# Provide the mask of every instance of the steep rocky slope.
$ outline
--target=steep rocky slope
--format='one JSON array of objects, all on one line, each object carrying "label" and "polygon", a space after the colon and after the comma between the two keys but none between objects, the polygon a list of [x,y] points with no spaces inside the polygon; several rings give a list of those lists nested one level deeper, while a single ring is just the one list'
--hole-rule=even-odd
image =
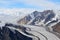
[{"label": "steep rocky slope", "polygon": [[[29,37],[24,35],[18,31],[13,29],[10,29],[9,26],[11,27],[12,26],[13,28],[13,24],[7,24],[1,28],[0,26],[0,40],[31,40],[33,39]],[[14,26],[17,27],[19,26]]]},{"label": "steep rocky slope", "polygon": [[[57,22],[54,20],[58,20],[59,19],[55,18],[56,15],[53,10],[48,10],[41,12],[35,11],[32,13],[26,16],[20,20],[19,19],[18,23],[23,24],[36,25],[47,25],[49,23]],[[52,21],[53,22],[51,22],[51,21]]]}]

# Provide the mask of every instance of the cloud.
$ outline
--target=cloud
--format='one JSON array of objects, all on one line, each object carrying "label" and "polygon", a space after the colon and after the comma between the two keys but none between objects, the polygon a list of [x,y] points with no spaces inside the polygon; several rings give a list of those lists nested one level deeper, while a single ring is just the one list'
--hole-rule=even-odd
[{"label": "cloud", "polygon": [[[46,0],[25,0],[23,1],[24,0],[20,1],[28,5],[32,5],[45,8],[48,9],[60,9],[60,5],[57,4],[53,2]],[[18,0],[18,1],[19,1],[20,0]]]},{"label": "cloud", "polygon": [[26,15],[33,12],[34,11],[36,10],[27,8],[26,9],[24,8],[17,9],[19,8],[8,9],[4,8],[6,9],[2,8],[0,8],[0,14],[4,13],[2,14],[4,14],[16,16],[20,16],[20,14],[24,14],[21,16]]},{"label": "cloud", "polygon": [[[3,6],[6,6],[7,7],[7,6],[11,6],[12,7],[13,6],[14,9],[14,6],[13,5],[15,5],[16,4],[18,7],[19,5],[17,5],[17,3],[22,3],[30,7],[30,6],[36,6],[36,8],[39,8],[40,9],[41,8],[41,9],[60,9],[60,4],[55,3],[48,0],[9,0],[9,1],[8,0],[5,0],[5,1],[4,0],[0,0],[0,4],[3,4]],[[29,5],[31,5],[29,6]],[[12,5],[12,6],[11,5]],[[21,6],[21,5],[20,5]]]}]

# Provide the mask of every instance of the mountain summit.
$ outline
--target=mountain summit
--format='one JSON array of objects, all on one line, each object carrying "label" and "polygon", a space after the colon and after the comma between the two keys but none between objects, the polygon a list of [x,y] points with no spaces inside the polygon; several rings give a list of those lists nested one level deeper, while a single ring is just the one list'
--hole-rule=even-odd
[{"label": "mountain summit", "polygon": [[36,25],[40,26],[41,25],[45,26],[44,25],[46,26],[50,24],[58,21],[58,17],[57,17],[55,12],[52,10],[46,10],[42,12],[35,11],[32,13],[26,16],[20,20],[19,19],[18,23],[23,24]]}]

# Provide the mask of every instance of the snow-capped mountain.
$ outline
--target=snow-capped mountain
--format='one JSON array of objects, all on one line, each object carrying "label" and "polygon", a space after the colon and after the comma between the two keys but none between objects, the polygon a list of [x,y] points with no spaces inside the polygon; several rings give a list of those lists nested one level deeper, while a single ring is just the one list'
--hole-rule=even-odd
[{"label": "snow-capped mountain", "polygon": [[57,22],[59,20],[58,17],[57,13],[55,12],[53,11],[55,10],[46,10],[42,12],[35,11],[32,13],[26,16],[17,22],[21,24],[25,24],[36,25],[40,25],[47,26],[52,23]]},{"label": "snow-capped mountain", "polygon": [[43,28],[44,26],[47,31],[50,30],[48,31],[53,31],[52,25],[53,26],[60,22],[60,11],[58,10],[59,11],[55,10],[46,10],[42,12],[35,11],[32,13],[26,16],[17,22],[20,24],[29,25],[41,26],[40,27],[42,26]]}]

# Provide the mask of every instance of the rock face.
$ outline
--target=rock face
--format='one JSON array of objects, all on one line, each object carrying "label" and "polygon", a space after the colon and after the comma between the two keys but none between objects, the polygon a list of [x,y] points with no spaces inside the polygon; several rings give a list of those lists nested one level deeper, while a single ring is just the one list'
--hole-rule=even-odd
[{"label": "rock face", "polygon": [[41,12],[35,11],[27,16],[26,16],[17,22],[20,24],[24,24],[37,25],[41,25],[42,22],[42,24],[46,24],[50,21],[52,21],[52,20],[55,16],[55,12],[54,14],[53,10],[48,10]]},{"label": "rock face", "polygon": [[60,33],[60,22],[58,23],[52,27],[53,29],[53,31]]},{"label": "rock face", "polygon": [[22,24],[26,24],[32,19],[29,14],[28,16],[26,16],[18,21],[18,23]]},{"label": "rock face", "polygon": [[[12,30],[5,26],[3,28],[2,26],[2,30],[0,27],[0,40],[31,40],[33,39],[22,34],[16,30]],[[14,32],[13,33],[13,31],[14,31]]]}]

